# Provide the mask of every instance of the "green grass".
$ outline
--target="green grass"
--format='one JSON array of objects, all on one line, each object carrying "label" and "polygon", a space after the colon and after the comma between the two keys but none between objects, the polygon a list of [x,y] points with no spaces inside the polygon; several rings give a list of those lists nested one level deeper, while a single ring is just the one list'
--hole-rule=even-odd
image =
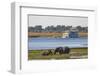
[{"label": "green grass", "polygon": [[[48,51],[48,49],[46,50],[29,50],[28,53],[28,60],[39,60],[43,59],[41,60],[54,59],[80,59],[87,58],[88,54],[88,48],[71,48],[71,50],[70,54],[63,54],[61,55],[57,54],[53,55],[55,54],[46,56],[41,55],[43,54],[43,53]],[[52,52],[54,52],[54,49],[52,49]],[[83,57],[84,56],[86,57]]]}]

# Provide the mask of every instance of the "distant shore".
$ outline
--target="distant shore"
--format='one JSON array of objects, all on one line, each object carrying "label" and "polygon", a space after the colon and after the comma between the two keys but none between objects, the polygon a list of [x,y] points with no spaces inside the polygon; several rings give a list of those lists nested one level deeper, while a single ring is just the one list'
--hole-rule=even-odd
[{"label": "distant shore", "polygon": [[[57,37],[62,37],[62,36],[64,32],[58,33],[60,32],[28,32],[28,37],[52,37],[56,38]],[[86,32],[80,32],[78,33],[80,37],[87,37],[88,35],[88,33]]]}]

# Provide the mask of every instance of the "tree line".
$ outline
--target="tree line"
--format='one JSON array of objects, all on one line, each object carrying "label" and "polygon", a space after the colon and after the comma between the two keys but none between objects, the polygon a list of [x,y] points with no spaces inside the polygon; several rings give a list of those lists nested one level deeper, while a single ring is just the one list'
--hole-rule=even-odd
[{"label": "tree line", "polygon": [[[53,26],[53,25],[45,27],[44,29],[42,26],[43,25],[37,25],[33,27],[31,26],[28,27],[28,32],[59,32],[70,31],[71,28],[74,28],[70,25],[66,26],[65,25],[61,25]],[[75,27],[78,31],[79,32],[88,32],[88,27],[83,27],[79,25]]]}]

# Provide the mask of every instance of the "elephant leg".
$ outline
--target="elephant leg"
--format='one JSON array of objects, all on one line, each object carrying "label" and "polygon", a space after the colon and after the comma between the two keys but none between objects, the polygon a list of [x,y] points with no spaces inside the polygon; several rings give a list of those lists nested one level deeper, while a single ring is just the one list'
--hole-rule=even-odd
[{"label": "elephant leg", "polygon": [[62,53],[62,51],[59,51],[60,56]]},{"label": "elephant leg", "polygon": [[56,51],[54,51],[54,56],[56,53]]}]

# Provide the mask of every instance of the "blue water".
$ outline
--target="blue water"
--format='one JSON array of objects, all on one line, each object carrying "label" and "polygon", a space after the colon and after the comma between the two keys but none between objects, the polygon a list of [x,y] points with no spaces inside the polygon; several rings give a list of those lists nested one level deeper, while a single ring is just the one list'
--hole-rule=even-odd
[{"label": "blue water", "polygon": [[30,50],[34,50],[38,49],[36,50],[43,49],[50,49],[58,47],[62,47],[67,46],[71,48],[83,47],[87,47],[88,45],[88,41],[87,40],[89,39],[85,38],[29,38],[28,41],[28,49]]}]

